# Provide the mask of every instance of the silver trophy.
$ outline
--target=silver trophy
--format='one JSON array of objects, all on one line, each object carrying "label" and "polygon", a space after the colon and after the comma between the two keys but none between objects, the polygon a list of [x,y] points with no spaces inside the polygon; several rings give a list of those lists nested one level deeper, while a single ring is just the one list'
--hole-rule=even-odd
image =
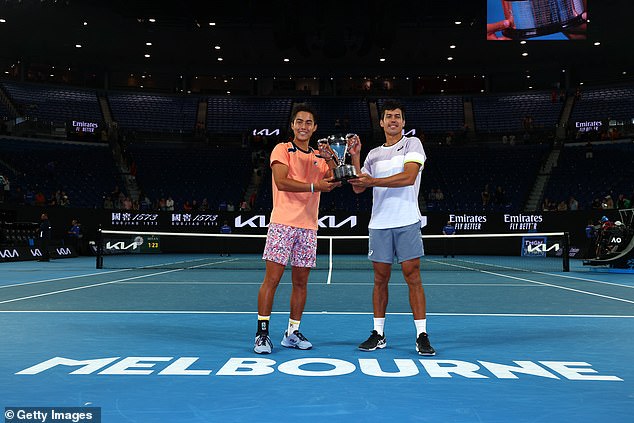
[{"label": "silver trophy", "polygon": [[349,141],[357,136],[354,134],[348,134],[344,136],[340,134],[338,135],[332,135],[318,140],[319,150],[322,156],[327,157],[332,157],[337,165],[333,170],[334,177],[336,181],[343,181],[359,177],[354,166],[345,163],[346,155],[349,155],[348,151],[349,147],[353,145],[354,141]]},{"label": "silver trophy", "polygon": [[585,11],[585,6],[583,0],[501,0],[506,20],[510,20],[511,26],[503,31],[503,35],[509,38],[516,39],[530,38],[554,33],[573,28],[586,22],[582,15]]}]

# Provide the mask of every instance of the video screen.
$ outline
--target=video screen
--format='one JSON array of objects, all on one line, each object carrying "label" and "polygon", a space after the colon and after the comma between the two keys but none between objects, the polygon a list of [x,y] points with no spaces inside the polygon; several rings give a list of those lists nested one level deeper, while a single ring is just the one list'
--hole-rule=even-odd
[{"label": "video screen", "polygon": [[488,40],[585,40],[587,36],[587,23],[588,15],[587,0],[487,0],[487,24],[486,35]]}]

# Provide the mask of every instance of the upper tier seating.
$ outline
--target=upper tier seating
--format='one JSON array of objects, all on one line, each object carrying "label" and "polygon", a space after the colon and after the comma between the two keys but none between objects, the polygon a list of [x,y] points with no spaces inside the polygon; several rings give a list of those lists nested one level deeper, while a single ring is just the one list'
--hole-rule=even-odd
[{"label": "upper tier seating", "polygon": [[552,102],[551,93],[545,91],[526,93],[501,94],[497,95],[490,94],[472,97],[476,131],[488,133],[516,133],[524,131],[523,120],[528,116],[532,117],[532,129],[554,129],[558,123],[563,103],[558,101]]},{"label": "upper tier seating", "polygon": [[371,132],[371,128],[370,113],[368,103],[362,99],[346,98],[313,97],[304,99],[296,99],[295,103],[305,102],[312,107],[317,115],[317,120],[318,128],[315,137],[322,138],[335,134],[342,133],[350,133],[367,134]]},{"label": "upper tier seating", "polygon": [[51,86],[3,81],[2,85],[9,98],[14,104],[21,115],[38,120],[62,123],[74,120],[81,120],[99,123],[103,120],[97,97],[96,90]]},{"label": "upper tier seating", "polygon": [[108,95],[113,118],[118,124],[120,128],[146,132],[156,132],[186,134],[193,134],[196,123],[196,116],[199,98],[195,97],[189,97],[154,94],[114,92]]},{"label": "upper tier seating", "polygon": [[634,86],[628,87],[612,87],[585,89],[581,93],[580,97],[575,103],[571,117],[571,122],[582,121],[602,121],[609,118],[623,120],[630,120],[634,114]]},{"label": "upper tier seating", "polygon": [[239,134],[252,133],[254,129],[268,129],[272,130],[279,129],[282,135],[286,132],[291,109],[291,100],[287,98],[259,98],[237,97],[210,97],[208,101],[207,130],[212,133],[221,134]]},{"label": "upper tier seating", "polygon": [[[453,132],[457,132],[462,130],[464,126],[464,109],[462,97],[449,95],[445,96],[441,95],[435,96],[430,95],[421,97],[399,100],[405,108],[406,129],[414,129],[421,130],[426,134]],[[382,112],[385,99],[377,99],[377,106],[380,115]]]}]

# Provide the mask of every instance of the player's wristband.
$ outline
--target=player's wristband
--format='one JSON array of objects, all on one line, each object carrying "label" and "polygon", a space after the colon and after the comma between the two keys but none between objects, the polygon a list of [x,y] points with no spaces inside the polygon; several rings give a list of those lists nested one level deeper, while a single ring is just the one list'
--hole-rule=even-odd
[{"label": "player's wristband", "polygon": [[311,193],[314,193],[314,185],[312,182],[310,185],[310,189]]}]

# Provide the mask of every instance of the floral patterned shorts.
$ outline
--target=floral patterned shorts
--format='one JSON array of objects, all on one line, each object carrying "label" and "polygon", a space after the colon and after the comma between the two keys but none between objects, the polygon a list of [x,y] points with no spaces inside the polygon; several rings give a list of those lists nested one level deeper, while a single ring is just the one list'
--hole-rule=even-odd
[{"label": "floral patterned shorts", "polygon": [[263,259],[271,261],[279,264],[286,265],[290,259],[291,266],[298,267],[315,267],[316,263],[317,235],[317,231],[312,229],[298,228],[280,224],[270,223],[263,255]]}]

